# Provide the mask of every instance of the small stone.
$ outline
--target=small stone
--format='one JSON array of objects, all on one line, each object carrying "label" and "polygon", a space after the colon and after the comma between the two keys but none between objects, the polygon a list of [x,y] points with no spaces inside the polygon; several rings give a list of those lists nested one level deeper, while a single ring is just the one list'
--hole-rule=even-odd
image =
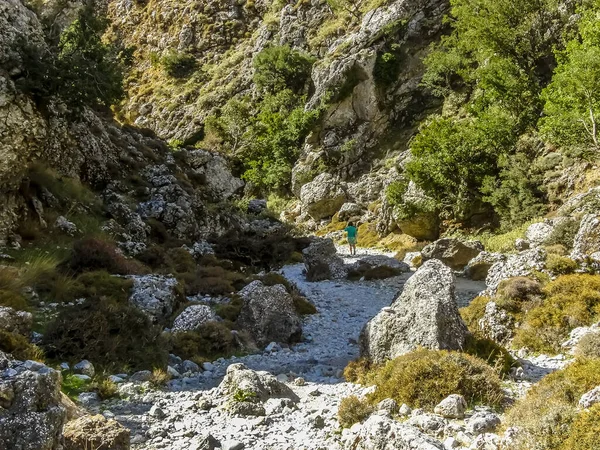
[{"label": "small stone", "polygon": [[62,362],[60,365],[60,369],[63,371],[66,371],[70,370],[70,367],[68,363],[66,362]]},{"label": "small stone", "polygon": [[306,385],[306,382],[304,378],[300,377],[296,378],[295,377],[294,384],[297,386],[302,386]]},{"label": "small stone", "polygon": [[92,378],[95,374],[95,369],[92,363],[87,360],[82,360],[74,366],[73,367],[73,371],[77,374],[81,374],[86,375]]},{"label": "small stone", "polygon": [[314,389],[308,392],[308,395],[311,396],[316,397],[321,395],[321,393],[319,389],[317,388]]},{"label": "small stone", "polygon": [[153,373],[148,370],[144,370],[136,372],[130,377],[130,381],[135,382],[144,382],[148,381],[152,378],[152,374]]},{"label": "small stone", "polygon": [[206,362],[202,364],[202,367],[204,371],[213,371],[215,368],[214,364],[213,364],[209,362]]},{"label": "small stone", "polygon": [[268,353],[280,351],[281,350],[281,346],[275,342],[272,342],[265,347],[265,352],[270,352]]},{"label": "small stone", "polygon": [[383,400],[377,404],[377,409],[383,411],[385,411],[392,415],[397,413],[399,409],[398,405],[396,401],[390,398]]},{"label": "small stone", "polygon": [[398,413],[402,416],[407,416],[411,415],[412,410],[408,405],[404,404],[402,404],[399,409]]},{"label": "small stone", "polygon": [[285,374],[280,374],[275,378],[280,382],[285,383],[289,381],[288,378],[289,377]]},{"label": "small stone", "polygon": [[600,402],[600,386],[598,386],[593,389],[583,394],[579,401],[579,406],[582,408],[589,408],[594,405]]},{"label": "small stone", "polygon": [[97,393],[93,392],[87,392],[79,394],[78,399],[78,400],[82,405],[87,407],[96,405],[96,404],[100,403],[100,399]]},{"label": "small stone", "polygon": [[445,449],[447,450],[451,450],[456,448],[460,446],[460,444],[456,439],[452,437],[448,437],[448,438],[444,440],[443,444]]},{"label": "small stone", "polygon": [[182,369],[184,373],[193,372],[191,373],[196,373],[200,371],[200,369],[199,365],[189,360],[185,360],[181,365]]},{"label": "small stone", "polygon": [[169,376],[173,379],[176,379],[181,378],[181,374],[174,368],[170,366],[167,366],[167,372]]},{"label": "small stone", "polygon": [[501,421],[498,415],[491,412],[481,411],[477,412],[466,421],[466,431],[473,436],[494,431],[497,426],[501,423]]},{"label": "small stone", "polygon": [[242,442],[236,441],[226,441],[222,443],[222,450],[242,450],[246,447],[245,446]]},{"label": "small stone", "polygon": [[155,404],[151,408],[149,412],[149,415],[155,418],[160,419],[167,417],[165,413],[159,406]]},{"label": "small stone", "polygon": [[46,367],[44,365],[36,361],[28,360],[23,363],[24,367],[29,370],[34,371],[38,371],[44,367]]},{"label": "small stone", "polygon": [[90,376],[81,374],[74,374],[73,376],[85,382],[88,382],[92,380],[92,379]]},{"label": "small stone", "polygon": [[446,418],[456,419],[460,419],[464,418],[464,413],[467,407],[466,401],[462,395],[452,394],[443,400],[434,408],[434,412]]},{"label": "small stone", "polygon": [[108,377],[109,381],[110,381],[116,384],[119,384],[124,382],[124,379],[120,377],[115,375],[112,375]]}]

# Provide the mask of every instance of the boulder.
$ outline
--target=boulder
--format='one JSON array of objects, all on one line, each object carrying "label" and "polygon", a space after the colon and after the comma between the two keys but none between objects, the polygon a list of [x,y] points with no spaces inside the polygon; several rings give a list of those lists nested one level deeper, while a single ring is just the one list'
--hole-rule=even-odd
[{"label": "boulder", "polygon": [[251,370],[242,363],[231,364],[227,369],[226,374],[218,388],[221,394],[232,397],[242,392],[248,400],[264,402],[273,398],[288,399],[294,402],[300,401],[298,397],[288,386],[283,383],[278,381],[273,375],[267,372]]},{"label": "boulder", "polygon": [[578,327],[574,329],[570,332],[569,339],[562,343],[562,347],[568,349],[574,349],[579,343],[584,336],[591,333],[600,333],[600,322],[599,322],[588,327]]},{"label": "boulder", "polygon": [[64,442],[64,450],[79,450],[83,449],[106,450],[129,450],[130,446],[130,433],[128,429],[124,427],[114,420],[108,419],[99,414],[97,415],[87,415],[67,423],[63,430]]},{"label": "boulder", "polygon": [[372,269],[382,267],[386,267],[397,270],[400,272],[409,272],[410,270],[409,265],[402,261],[398,261],[397,259],[383,255],[368,255],[360,257],[356,264],[361,267]]},{"label": "boulder", "polygon": [[485,280],[491,267],[498,262],[502,262],[506,259],[505,255],[498,253],[493,253],[482,251],[477,256],[470,260],[465,268],[465,276],[476,281]]},{"label": "boulder", "polygon": [[528,250],[516,254],[507,255],[505,261],[500,261],[494,264],[489,270],[486,279],[487,290],[490,295],[495,294],[499,284],[504,280],[510,278],[524,276],[528,276],[535,271],[543,271],[545,267],[546,253],[543,249],[539,248]]},{"label": "boulder", "polygon": [[236,324],[248,331],[259,347],[263,347],[273,341],[290,343],[299,340],[302,334],[301,321],[295,309],[292,296],[288,293],[283,285],[266,286],[260,281],[256,280],[245,287],[239,293],[243,300],[243,305]]},{"label": "boulder", "polygon": [[345,278],[347,274],[347,270],[341,257],[337,255],[336,247],[331,239],[315,239],[308,247],[303,250],[303,258],[307,273],[306,272],[307,281],[320,281],[328,279],[340,279]]},{"label": "boulder", "polygon": [[581,408],[589,408],[594,405],[600,403],[600,386],[598,386],[593,389],[589,391],[582,395],[578,403]]},{"label": "boulder", "polygon": [[154,321],[157,322],[169,317],[173,312],[179,300],[179,295],[177,291],[178,282],[175,278],[157,275],[145,275],[141,276],[130,276],[134,283],[129,300],[129,302],[145,313]]},{"label": "boulder", "polygon": [[559,217],[552,219],[545,219],[544,221],[532,224],[526,229],[525,236],[531,247],[543,246],[547,242],[557,225],[558,225],[570,219],[564,217]]},{"label": "boulder", "polygon": [[344,203],[341,207],[338,214],[340,221],[348,221],[354,217],[361,216],[364,210],[365,209],[356,203]]},{"label": "boulder", "polygon": [[54,225],[57,229],[70,236],[73,236],[78,233],[78,229],[76,225],[72,222],[68,221],[64,216],[59,216],[56,220]]},{"label": "boulder", "polygon": [[600,251],[600,216],[593,214],[587,214],[582,219],[577,233],[574,240],[571,258],[575,260],[578,260],[585,256],[590,256],[595,253]]},{"label": "boulder", "polygon": [[20,334],[26,336],[30,336],[33,322],[33,317],[31,313],[23,311],[18,311],[12,308],[0,306],[0,329]]},{"label": "boulder", "polygon": [[448,421],[442,417],[438,415],[422,412],[419,413],[415,410],[410,418],[406,422],[406,424],[411,425],[430,435],[434,435],[441,438],[448,423]]},{"label": "boulder", "polygon": [[508,312],[503,309],[498,307],[494,301],[490,301],[486,305],[483,317],[479,320],[478,325],[483,335],[499,343],[504,344],[513,337],[514,331],[514,319]]},{"label": "boulder", "polygon": [[496,414],[492,412],[486,411],[481,411],[474,413],[471,417],[466,420],[466,431],[474,436],[486,433],[493,432],[496,428],[501,422],[500,417]]},{"label": "boulder", "polygon": [[444,450],[443,444],[437,440],[428,436],[415,427],[410,425],[404,424],[385,416],[379,415],[371,415],[362,426],[356,440],[346,447],[355,450]]},{"label": "boulder", "polygon": [[531,245],[530,244],[527,240],[521,238],[517,238],[515,241],[515,249],[519,251],[519,252],[530,249]]},{"label": "boulder", "polygon": [[42,364],[35,365],[32,369],[28,369],[20,361],[10,360],[0,351],[0,366],[4,366],[5,370],[0,373],[0,448],[14,450],[53,450],[59,447],[62,429],[67,413],[61,402],[61,377],[60,373]]},{"label": "boulder", "polygon": [[204,324],[210,321],[215,321],[217,317],[210,307],[206,305],[193,305],[188,307],[178,315],[173,324],[172,332],[177,332],[194,331],[200,328]]},{"label": "boulder", "polygon": [[345,202],[347,197],[342,184],[337,178],[328,173],[322,173],[316,177],[310,182],[302,186],[300,193],[300,197],[303,207],[303,211],[307,212],[313,219],[318,220],[333,216],[342,206]]},{"label": "boulder", "polygon": [[248,213],[255,214],[259,214],[266,210],[267,208],[267,200],[263,199],[253,199],[248,202]]},{"label": "boulder", "polygon": [[464,414],[467,408],[467,404],[466,401],[462,395],[452,394],[444,399],[434,408],[434,412],[446,418],[455,419],[460,419],[464,418]]},{"label": "boulder", "polygon": [[417,212],[413,214],[398,214],[397,209],[394,209],[392,215],[395,222],[399,229],[404,233],[419,240],[432,241],[438,238],[439,234],[439,225],[440,223],[438,213],[430,207],[432,201],[415,183],[411,181],[402,197],[402,200],[406,209]]},{"label": "boulder", "polygon": [[93,377],[95,374],[95,369],[92,363],[87,360],[83,360],[73,366],[73,371],[77,374],[88,375],[86,376]]},{"label": "boulder", "polygon": [[478,241],[467,241],[467,242],[452,238],[442,238],[428,245],[421,251],[424,261],[435,259],[439,260],[454,270],[462,270],[470,261],[481,253],[484,249],[482,244]]},{"label": "boulder", "polygon": [[467,329],[458,312],[455,293],[455,281],[451,270],[438,260],[431,260],[424,263],[418,271],[407,281],[401,294],[390,306],[385,308],[366,324],[360,335],[360,348],[361,356],[366,357],[378,363],[391,359],[414,350],[419,347],[454,350],[463,349],[468,333]]}]

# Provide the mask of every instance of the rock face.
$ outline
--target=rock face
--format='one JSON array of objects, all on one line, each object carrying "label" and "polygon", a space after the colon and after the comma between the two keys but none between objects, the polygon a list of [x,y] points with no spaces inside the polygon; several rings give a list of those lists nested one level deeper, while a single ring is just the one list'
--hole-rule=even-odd
[{"label": "rock face", "polygon": [[151,317],[153,321],[159,321],[171,315],[178,301],[179,297],[176,291],[178,281],[174,278],[157,275],[146,275],[142,276],[132,276],[134,283],[132,291],[129,300],[132,304]]},{"label": "rock face", "polygon": [[535,247],[543,245],[547,242],[550,237],[556,226],[569,219],[565,217],[559,217],[554,219],[546,219],[542,222],[535,223],[529,226],[525,232],[525,236],[531,247]]},{"label": "rock face", "polygon": [[506,259],[505,255],[498,253],[491,253],[483,251],[477,255],[477,256],[470,260],[465,268],[465,276],[475,281],[485,280],[488,274],[490,269],[493,265]]},{"label": "rock face", "polygon": [[388,417],[377,415],[372,415],[363,425],[357,440],[357,444],[349,448],[357,450],[444,450],[442,443],[428,436],[420,431],[415,427],[403,424]]},{"label": "rock face", "polygon": [[595,253],[600,251],[600,220],[598,216],[591,214],[586,214],[583,218],[573,243],[573,248],[571,256],[574,259],[578,259],[586,255],[590,256]]},{"label": "rock face", "polygon": [[[29,365],[30,369],[26,368],[24,364],[18,361],[8,361],[4,358],[4,362],[0,361],[0,370],[4,364],[6,370],[0,371],[0,447],[9,450],[54,450],[59,448],[60,438],[63,424],[66,419],[66,411],[61,404],[61,393],[60,389],[61,379],[60,373],[39,363]],[[0,351],[0,359],[4,356]]]},{"label": "rock face", "polygon": [[327,279],[340,279],[345,277],[347,273],[343,260],[338,255],[334,244],[331,239],[319,239],[312,242],[307,248],[303,250],[303,257],[307,272],[307,279],[310,281],[319,281]]},{"label": "rock face", "polygon": [[479,321],[478,325],[483,334],[487,337],[499,343],[503,344],[513,337],[514,331],[514,318],[504,310],[498,307],[496,303],[491,301],[486,304],[484,316]]},{"label": "rock face", "polygon": [[302,331],[300,319],[294,308],[294,304],[291,295],[287,293],[283,285],[267,286],[257,280],[248,285],[238,293],[244,301],[237,323],[249,332],[258,345],[262,347],[273,341],[278,342],[294,342],[301,337]]},{"label": "rock face", "polygon": [[433,243],[428,245],[421,251],[424,260],[437,259],[441,261],[453,270],[462,270],[469,262],[483,251],[483,245],[477,241],[464,242],[457,239],[449,238],[445,238],[437,240]]},{"label": "rock face", "polygon": [[361,356],[366,357],[378,363],[391,359],[411,351],[420,346],[432,349],[460,349],[464,346],[468,331],[458,312],[455,294],[454,278],[450,269],[438,260],[429,260],[406,282],[402,293],[389,307],[385,308],[363,327],[360,337],[360,348]]},{"label": "rock face", "polygon": [[130,446],[130,439],[129,430],[125,428],[116,421],[108,419],[101,415],[95,415],[93,416],[85,416],[67,423],[63,431],[64,439],[64,450],[79,450],[83,449],[106,450],[129,450]]},{"label": "rock face", "polygon": [[332,216],[337,212],[345,202],[347,197],[342,184],[338,179],[327,173],[323,173],[315,177],[313,181],[306,184],[301,188],[300,195],[303,211],[307,212],[313,219],[318,220]]},{"label": "rock face", "polygon": [[0,329],[28,336],[31,334],[31,329],[33,322],[33,317],[31,313],[23,311],[14,310],[13,308],[0,306]]},{"label": "rock face", "polygon": [[506,260],[497,262],[489,269],[486,283],[489,293],[493,295],[502,281],[509,278],[521,276],[528,276],[534,271],[541,271],[545,268],[546,252],[540,248],[526,250],[517,254],[507,256]]},{"label": "rock face", "polygon": [[217,317],[210,307],[206,305],[193,305],[186,308],[175,320],[172,328],[172,332],[176,332],[193,331],[197,329],[207,322],[216,320]]}]

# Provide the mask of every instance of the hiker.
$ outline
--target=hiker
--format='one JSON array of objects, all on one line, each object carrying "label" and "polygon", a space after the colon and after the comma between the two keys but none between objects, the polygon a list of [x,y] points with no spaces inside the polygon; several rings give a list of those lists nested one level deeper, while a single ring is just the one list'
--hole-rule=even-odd
[{"label": "hiker", "polygon": [[350,251],[350,255],[356,255],[356,251],[357,235],[358,232],[356,227],[355,227],[353,222],[349,222],[347,227],[343,230],[347,233],[347,238],[349,246]]}]

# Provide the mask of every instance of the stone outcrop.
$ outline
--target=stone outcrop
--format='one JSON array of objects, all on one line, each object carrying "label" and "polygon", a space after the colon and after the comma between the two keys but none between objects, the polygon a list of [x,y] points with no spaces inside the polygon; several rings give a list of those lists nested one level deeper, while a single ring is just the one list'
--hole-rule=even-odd
[{"label": "stone outcrop", "polygon": [[569,220],[567,217],[558,217],[553,219],[545,219],[544,221],[532,224],[527,229],[525,233],[525,237],[532,247],[542,246],[548,241],[556,227],[562,223]]},{"label": "stone outcrop", "polygon": [[493,253],[482,251],[477,256],[470,260],[464,270],[465,276],[473,280],[478,281],[485,280],[491,267],[498,262],[503,262],[506,258],[506,256],[500,253]]},{"label": "stone outcrop", "polygon": [[379,363],[392,359],[420,347],[435,349],[460,349],[464,346],[468,331],[458,312],[455,294],[454,278],[450,269],[438,260],[429,260],[406,282],[402,294],[389,307],[385,308],[364,326],[360,336],[360,355]]},{"label": "stone outcrop", "polygon": [[460,419],[464,418],[464,414],[467,408],[467,404],[466,401],[462,395],[453,394],[443,399],[439,404],[434,407],[434,412],[446,418],[455,419]]},{"label": "stone outcrop", "polygon": [[16,450],[54,450],[59,448],[63,425],[66,419],[66,411],[61,402],[61,377],[60,373],[42,364],[31,361],[22,362],[8,359],[0,351],[0,446],[5,449]]},{"label": "stone outcrop", "polygon": [[18,311],[12,308],[0,306],[0,329],[20,334],[26,336],[30,336],[33,322],[33,317],[31,313],[23,311]]},{"label": "stone outcrop", "polygon": [[336,247],[331,239],[315,239],[308,247],[303,250],[303,258],[307,273],[307,279],[310,281],[319,281],[327,279],[340,279],[345,277],[347,273],[347,269],[344,264],[343,260],[337,255]]},{"label": "stone outcrop", "polygon": [[208,305],[193,305],[188,307],[179,314],[173,323],[172,332],[179,332],[192,331],[196,330],[206,323],[217,319],[216,315]]},{"label": "stone outcrop", "polygon": [[516,254],[507,255],[506,260],[495,263],[489,270],[486,279],[487,291],[492,295],[495,293],[500,283],[504,280],[510,278],[530,275],[534,271],[543,271],[545,268],[546,252],[540,248],[526,250]]},{"label": "stone outcrop", "polygon": [[470,261],[481,253],[484,249],[482,244],[477,241],[462,241],[458,239],[450,238],[442,238],[426,246],[421,252],[424,261],[432,259],[437,259],[441,261],[453,270],[462,270]]},{"label": "stone outcrop", "polygon": [[587,214],[582,219],[573,243],[573,248],[571,257],[576,260],[586,256],[591,256],[600,251],[600,220],[599,216],[592,214]]},{"label": "stone outcrop", "polygon": [[129,299],[130,303],[148,315],[154,321],[160,321],[170,316],[181,298],[177,292],[178,281],[174,278],[157,275],[145,275],[143,276],[131,276],[134,283],[131,294]]},{"label": "stone outcrop", "polygon": [[316,177],[310,182],[301,187],[300,197],[303,211],[307,212],[313,219],[318,220],[333,216],[342,206],[346,201],[347,197],[343,185],[338,179],[327,173],[322,173]]},{"label": "stone outcrop", "polygon": [[262,347],[272,342],[283,342],[290,343],[300,339],[302,331],[300,318],[295,310],[292,296],[288,294],[283,285],[266,286],[260,281],[256,280],[245,287],[239,293],[243,300],[243,305],[237,321],[238,325],[247,330],[258,345]]},{"label": "stone outcrop", "polygon": [[362,426],[356,443],[349,448],[356,450],[444,450],[442,443],[431,437],[423,433],[416,427],[409,425],[403,424],[391,418],[379,415],[371,415]]},{"label": "stone outcrop", "polygon": [[64,450],[79,450],[83,449],[106,450],[129,450],[130,446],[130,434],[128,429],[124,427],[114,420],[108,419],[100,415],[87,415],[67,423],[63,430],[64,440]]}]

